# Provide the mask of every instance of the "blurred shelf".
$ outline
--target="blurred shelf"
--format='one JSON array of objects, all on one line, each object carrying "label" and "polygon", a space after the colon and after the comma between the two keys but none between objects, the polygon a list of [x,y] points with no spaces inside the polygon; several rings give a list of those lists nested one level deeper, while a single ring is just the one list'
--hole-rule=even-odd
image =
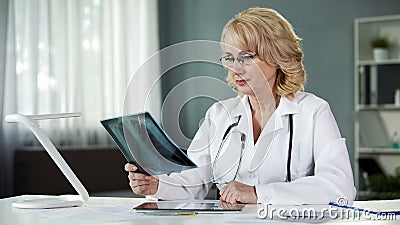
[{"label": "blurred shelf", "polygon": [[400,156],[400,149],[389,148],[389,147],[384,148],[380,148],[364,147],[360,147],[359,149],[359,153],[362,154],[395,154],[393,155],[399,154]]},{"label": "blurred shelf", "polygon": [[356,106],[357,108],[356,110],[364,111],[375,110],[400,110],[400,106],[392,104],[370,104],[368,105],[364,104],[360,104]]},{"label": "blurred shelf", "polygon": [[361,60],[357,62],[358,66],[366,66],[383,65],[400,64],[400,59],[387,59],[385,60],[381,60],[377,61],[373,60]]},{"label": "blurred shelf", "polygon": [[[357,160],[364,157],[379,158],[379,164],[385,164],[385,169],[389,170],[398,165],[397,159],[391,159],[400,156],[400,150],[391,148],[390,143],[391,138],[387,134],[393,134],[394,131],[400,131],[400,105],[394,105],[396,90],[400,88],[400,54],[396,45],[389,47],[388,59],[378,60],[374,60],[374,53],[371,45],[371,41],[378,37],[384,36],[388,38],[390,43],[400,43],[400,14],[397,15],[388,15],[355,19],[354,24],[354,97],[355,101],[354,112],[354,158]],[[388,193],[358,192],[360,198],[389,198],[394,196],[393,193]],[[354,168],[356,188],[359,188],[362,177],[361,170],[356,162]],[[385,147],[370,147],[372,146],[387,146]]]},{"label": "blurred shelf", "polygon": [[388,200],[399,199],[400,197],[400,193],[398,192],[375,192],[364,190],[358,190],[356,200],[360,201],[371,200]]}]

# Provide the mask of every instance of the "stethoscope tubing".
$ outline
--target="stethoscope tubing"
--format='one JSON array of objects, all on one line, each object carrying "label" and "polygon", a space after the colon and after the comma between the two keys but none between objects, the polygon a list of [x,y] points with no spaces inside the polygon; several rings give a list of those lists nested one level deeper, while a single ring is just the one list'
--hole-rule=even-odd
[{"label": "stethoscope tubing", "polygon": [[[287,165],[286,182],[290,182],[292,181],[291,176],[291,160],[292,152],[293,132],[293,114],[289,114],[289,143],[288,152]],[[239,123],[241,118],[241,114],[237,117],[237,121],[228,126],[224,134],[220,145],[214,160],[213,166],[212,170],[215,167],[217,159],[218,158],[223,146],[227,139],[227,137],[229,133],[234,127],[238,126]],[[236,172],[233,180],[235,180],[237,176],[238,172],[240,168],[242,158],[243,150],[245,146],[246,139],[246,135],[240,131],[241,135],[241,149],[242,151],[240,156],[238,168]]]}]

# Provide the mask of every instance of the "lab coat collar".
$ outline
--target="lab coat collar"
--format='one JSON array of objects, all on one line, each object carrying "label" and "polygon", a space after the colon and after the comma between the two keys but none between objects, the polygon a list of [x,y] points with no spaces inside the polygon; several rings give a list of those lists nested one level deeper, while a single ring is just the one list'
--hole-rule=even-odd
[{"label": "lab coat collar", "polygon": [[283,116],[287,116],[286,115],[299,113],[299,107],[298,100],[295,98],[292,100],[287,99],[285,96],[281,96],[280,102],[277,108],[271,116],[269,120],[262,131],[262,132],[259,137],[262,137],[283,128]]},{"label": "lab coat collar", "polygon": [[[290,100],[283,96],[282,96],[279,104],[276,110],[274,111],[269,120],[263,129],[261,133],[257,143],[260,143],[260,140],[265,139],[270,144],[267,146],[257,146],[254,154],[249,166],[249,171],[255,171],[262,163],[268,155],[274,140],[275,132],[283,128],[283,119],[282,117],[290,114],[294,114],[299,113],[299,106],[297,98]],[[251,113],[247,95],[242,100],[248,111],[250,113],[248,118],[251,118]],[[252,135],[251,124],[251,120],[249,125],[250,129],[249,130]]]},{"label": "lab coat collar", "polygon": [[[265,126],[260,136],[261,137],[270,133],[278,130],[283,127],[282,116],[299,113],[299,107],[298,98],[295,97],[292,101],[283,96],[281,96],[280,102],[277,109],[275,110],[267,124]],[[237,97],[240,104],[236,104],[236,105],[231,112],[231,117],[232,123],[237,121],[237,117],[241,116],[241,120],[238,126],[238,129],[247,133],[251,131],[252,132],[251,127],[252,129],[251,122],[252,124],[251,117],[251,112],[249,100],[249,97],[246,95],[241,98]],[[295,96],[298,94],[297,92]]]},{"label": "lab coat collar", "polygon": [[[282,115],[295,114],[299,113],[299,107],[298,98],[296,97],[298,94],[297,92],[294,99],[292,100],[287,99],[285,96],[281,96],[280,102],[276,111],[279,111],[279,113],[282,117]],[[250,105],[248,96],[246,95],[241,98],[241,104],[238,105],[235,109],[233,113],[234,116],[238,116],[243,114],[243,112],[250,113],[249,115],[251,115]]]},{"label": "lab coat collar", "polygon": [[238,103],[232,112],[233,118],[240,116],[241,116],[243,120],[243,117],[251,117],[251,113],[250,106],[248,98],[248,96],[246,95],[241,98],[238,95],[237,99],[238,97],[240,100],[239,105]]},{"label": "lab coat collar", "polygon": [[238,117],[240,116],[241,118],[239,123],[237,127],[237,129],[245,133],[245,134],[249,134],[250,131],[252,133],[251,127],[252,129],[251,112],[250,105],[249,103],[248,96],[245,95],[240,99],[239,95],[238,97],[240,100],[239,104],[237,104],[231,113],[232,113],[232,123],[236,122]]},{"label": "lab coat collar", "polygon": [[280,113],[280,115],[296,114],[299,113],[299,105],[297,95],[299,93],[295,93],[295,98],[292,100],[287,99],[285,96],[281,96],[280,102],[277,109]]},{"label": "lab coat collar", "polygon": [[[237,122],[237,118],[240,117],[241,119],[239,120],[241,121],[248,117],[251,118],[251,112],[249,103],[246,96],[242,97],[238,96],[236,97],[222,102],[224,107],[228,113],[228,116],[231,121],[231,123],[233,123]],[[241,122],[240,122],[239,125],[243,123]]]}]

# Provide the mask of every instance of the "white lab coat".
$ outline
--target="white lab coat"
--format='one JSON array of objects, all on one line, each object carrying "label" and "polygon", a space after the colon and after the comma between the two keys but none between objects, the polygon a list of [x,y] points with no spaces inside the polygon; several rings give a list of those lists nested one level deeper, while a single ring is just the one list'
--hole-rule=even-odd
[{"label": "white lab coat", "polygon": [[[238,167],[238,160],[240,156],[240,131],[246,135],[245,145],[236,181],[255,186],[259,203],[282,204],[325,204],[336,201],[340,198],[345,198],[350,202],[354,200],[356,193],[351,166],[345,141],[341,136],[337,125],[328,103],[312,94],[304,92],[297,92],[292,102],[285,97],[281,98],[279,105],[263,129],[256,144],[254,144],[251,113],[247,95],[242,98],[237,97],[216,103],[207,111],[204,121],[188,149],[188,156],[200,167],[169,175],[158,176],[160,181],[158,191],[153,197],[161,199],[201,199],[206,196],[214,178],[222,177],[228,179],[232,179]],[[290,168],[292,181],[286,182],[289,139],[289,114],[293,114],[293,142]],[[232,129],[223,146],[215,165],[214,162],[217,153],[223,136],[229,126],[236,121],[238,115],[242,115],[238,125]],[[213,177],[213,164],[215,168]]]}]

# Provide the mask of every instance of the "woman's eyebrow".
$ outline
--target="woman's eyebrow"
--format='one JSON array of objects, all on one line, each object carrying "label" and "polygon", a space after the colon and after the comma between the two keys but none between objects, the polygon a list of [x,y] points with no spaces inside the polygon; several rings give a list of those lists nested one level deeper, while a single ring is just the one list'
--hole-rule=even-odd
[{"label": "woman's eyebrow", "polygon": [[242,54],[252,52],[251,50],[242,50],[244,51],[240,51],[239,54]]},{"label": "woman's eyebrow", "polygon": [[[242,54],[252,52],[251,50],[243,50],[238,53],[239,55]],[[233,55],[233,54],[229,52],[225,52],[224,55]]]},{"label": "woman's eyebrow", "polygon": [[226,52],[221,55],[225,56],[232,56],[233,54],[229,52]]}]

